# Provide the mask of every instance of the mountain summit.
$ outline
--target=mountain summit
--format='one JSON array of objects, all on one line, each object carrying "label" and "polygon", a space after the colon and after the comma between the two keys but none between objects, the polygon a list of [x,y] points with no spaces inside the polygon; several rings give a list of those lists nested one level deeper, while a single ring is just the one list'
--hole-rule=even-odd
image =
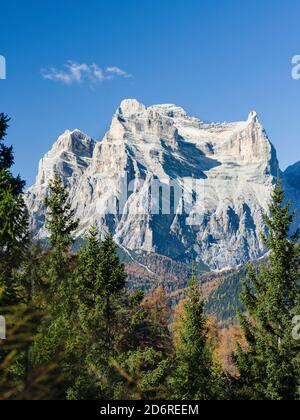
[{"label": "mountain summit", "polygon": [[32,216],[31,226],[35,236],[41,238],[46,237],[44,199],[48,192],[48,183],[56,171],[69,189],[69,197],[81,223],[76,236],[83,237],[92,225],[96,225],[103,236],[109,228],[119,245],[127,250],[149,253],[155,252],[180,261],[200,260],[212,269],[216,270],[237,266],[264,255],[265,250],[260,238],[260,232],[265,230],[263,214],[267,209],[271,191],[277,177],[281,175],[275,151],[254,111],[245,121],[230,123],[207,123],[188,115],[183,108],[172,105],[155,105],[148,108],[134,99],[129,99],[122,102],[112,119],[111,127],[101,142],[97,142],[78,130],[65,132],[41,161],[35,185],[26,192],[26,200]]}]

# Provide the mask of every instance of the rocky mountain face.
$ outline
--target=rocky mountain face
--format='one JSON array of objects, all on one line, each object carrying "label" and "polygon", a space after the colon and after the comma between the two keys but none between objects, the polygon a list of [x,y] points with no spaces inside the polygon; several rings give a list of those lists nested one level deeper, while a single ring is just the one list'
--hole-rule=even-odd
[{"label": "rocky mountain face", "polygon": [[39,170],[35,185],[25,193],[25,200],[30,213],[30,218],[31,230],[34,236],[40,238],[45,238],[47,234],[45,227],[45,208],[44,204],[45,198],[48,194],[49,183],[57,172],[60,175],[65,185],[70,190],[70,200],[75,192],[76,186],[84,173],[91,163],[96,142],[78,130],[74,131],[67,131],[59,137],[50,152],[46,154],[39,164]]},{"label": "rocky mountain face", "polygon": [[292,210],[294,211],[295,217],[295,222],[293,228],[293,230],[300,226],[300,162],[299,162],[287,168],[283,175],[283,183],[285,190],[287,199],[291,205]]},{"label": "rocky mountain face", "polygon": [[[255,113],[251,113],[246,121],[234,123],[210,124],[189,116],[183,109],[172,105],[155,105],[147,108],[135,100],[124,100],[113,117],[110,129],[101,142],[97,142],[78,130],[65,132],[57,141],[51,150],[41,161],[35,185],[26,192],[26,199],[31,215],[31,228],[37,238],[46,238],[44,198],[48,193],[48,185],[55,172],[61,176],[69,191],[69,197],[80,221],[77,237],[83,238],[91,226],[95,224],[102,236],[110,229],[116,241],[124,251],[146,254],[156,253],[180,262],[187,262],[193,259],[213,270],[236,267],[264,255],[265,250],[260,238],[260,232],[264,230],[263,214],[267,209],[271,191],[277,176],[281,175],[275,151]],[[300,175],[299,165],[290,169],[283,175],[291,197],[297,191],[299,203],[299,188],[294,174]]]}]

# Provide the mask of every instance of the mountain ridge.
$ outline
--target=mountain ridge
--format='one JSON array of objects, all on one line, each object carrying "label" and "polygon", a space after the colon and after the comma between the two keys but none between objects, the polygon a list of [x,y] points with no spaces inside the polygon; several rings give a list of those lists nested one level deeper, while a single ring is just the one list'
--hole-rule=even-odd
[{"label": "mountain ridge", "polygon": [[[69,191],[69,196],[81,225],[75,236],[83,238],[91,225],[95,225],[102,236],[110,229],[118,245],[132,251],[160,254],[178,261],[187,262],[193,260],[202,261],[213,270],[231,269],[242,265],[250,260],[260,258],[266,251],[260,239],[260,232],[264,230],[263,214],[267,209],[272,188],[278,177],[283,177],[290,198],[294,196],[298,186],[291,185],[291,174],[281,172],[275,150],[259,120],[256,112],[251,112],[246,120],[234,123],[207,123],[195,117],[189,117],[183,108],[170,104],[155,105],[147,107],[136,100],[123,100],[112,119],[111,126],[100,143],[78,130],[65,132],[41,161],[36,182],[26,193],[26,201],[31,214],[31,228],[36,238],[46,238],[44,198],[48,193],[48,185],[55,172],[59,174]],[[203,197],[198,201],[189,193],[191,182],[199,183]],[[183,193],[177,201],[172,196],[172,190]],[[153,199],[152,195],[155,188],[163,191]],[[122,189],[125,182],[127,190],[124,198]],[[298,201],[292,205],[297,209]]]}]

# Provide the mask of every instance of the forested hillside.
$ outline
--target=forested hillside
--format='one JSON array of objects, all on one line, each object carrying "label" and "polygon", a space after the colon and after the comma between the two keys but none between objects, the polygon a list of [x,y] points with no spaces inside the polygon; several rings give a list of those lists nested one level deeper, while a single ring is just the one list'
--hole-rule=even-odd
[{"label": "forested hillside", "polygon": [[274,189],[268,215],[264,216],[267,231],[262,233],[263,244],[269,251],[268,259],[235,273],[219,274],[204,273],[204,268],[193,264],[189,266],[168,260],[168,274],[165,279],[158,255],[144,256],[135,261],[129,256],[125,266],[121,261],[118,247],[109,231],[101,241],[96,226],[90,228],[81,246],[74,252],[74,234],[79,224],[69,198],[68,189],[57,174],[51,181],[45,202],[48,239],[42,242],[32,240],[28,222],[29,215],[23,199],[24,181],[12,173],[14,158],[12,147],[6,145],[9,117],[0,113],[0,315],[6,319],[6,340],[0,340],[0,400],[41,400],[45,399],[78,400],[300,400],[300,344],[296,319],[300,315],[299,264],[299,232],[291,234],[290,228],[293,224],[293,216],[284,200],[284,194],[280,183]]}]

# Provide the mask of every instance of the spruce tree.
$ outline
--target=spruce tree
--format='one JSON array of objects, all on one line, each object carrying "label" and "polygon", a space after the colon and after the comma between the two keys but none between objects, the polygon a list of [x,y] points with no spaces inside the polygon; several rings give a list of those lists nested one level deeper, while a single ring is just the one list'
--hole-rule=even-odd
[{"label": "spruce tree", "polygon": [[47,208],[47,221],[46,226],[50,233],[49,240],[52,251],[63,254],[68,251],[74,240],[72,234],[78,228],[79,221],[74,219],[75,211],[71,209],[71,204],[68,200],[68,191],[63,185],[59,175],[55,175],[54,179],[50,182],[49,189],[49,196],[45,199],[45,204]]},{"label": "spruce tree", "polygon": [[103,300],[103,306],[105,322],[105,337],[107,353],[110,354],[112,342],[115,338],[114,328],[116,320],[115,316],[118,311],[119,304],[119,300],[124,293],[126,284],[127,276],[124,265],[120,263],[117,253],[117,247],[113,240],[111,234],[107,234],[106,237],[101,246],[97,276],[97,284]]},{"label": "spruce tree", "polygon": [[0,114],[0,314],[5,316],[7,328],[7,340],[1,344],[0,355],[0,399],[26,399],[42,397],[49,394],[44,381],[47,368],[43,367],[39,372],[31,370],[29,358],[29,350],[37,327],[40,323],[40,316],[33,306],[31,296],[29,277],[29,270],[24,268],[30,264],[35,265],[29,249],[28,214],[22,195],[25,182],[21,180],[20,176],[14,177],[11,172],[11,168],[14,162],[13,147],[3,144],[7,133],[9,118],[3,114]]},{"label": "spruce tree", "polygon": [[70,325],[71,333],[68,337],[67,347],[71,350],[69,354],[71,362],[69,371],[70,379],[70,383],[67,389],[67,399],[72,400],[78,400],[87,399],[91,400],[100,399],[104,399],[108,397],[106,379],[109,361],[105,354],[105,334],[102,291],[98,281],[98,270],[100,259],[100,239],[98,233],[93,226],[87,235],[84,246],[80,249],[77,266],[73,276],[72,287],[72,291],[74,303],[74,313]]},{"label": "spruce tree", "polygon": [[244,352],[240,346],[235,357],[241,376],[238,386],[238,397],[263,400],[291,400],[299,398],[299,388],[300,372],[297,363],[300,348],[299,343],[292,338],[293,318],[300,313],[300,298],[298,265],[299,257],[298,232],[291,234],[290,229],[294,218],[289,209],[289,205],[284,203],[284,194],[281,186],[279,183],[274,190],[269,210],[269,214],[264,217],[269,232],[263,236],[263,240],[270,253],[267,264],[258,270],[253,267],[249,267],[248,278],[243,283],[243,292],[241,297],[247,314],[240,316],[241,325],[248,343],[248,349]]},{"label": "spruce tree", "polygon": [[149,399],[153,400],[162,399],[166,399],[170,396],[168,386],[168,380],[173,367],[172,358],[174,355],[174,349],[170,332],[169,325],[171,316],[169,304],[167,297],[163,288],[158,288],[153,290],[144,298],[142,293],[138,292],[129,300],[128,311],[130,316],[124,318],[129,327],[126,332],[125,339],[122,343],[122,353],[113,362],[116,372],[120,374],[116,379],[114,389],[114,398],[119,399]]},{"label": "spruce tree", "polygon": [[[14,160],[13,147],[11,146],[7,146],[3,143],[7,134],[7,130],[10,126],[8,124],[10,120],[5,114],[1,113],[0,116],[0,171],[4,170],[5,171],[9,171],[14,164]],[[10,182],[14,195],[18,195],[22,193],[25,186],[25,181],[21,180],[20,176],[15,177],[11,176]]]},{"label": "spruce tree", "polygon": [[69,356],[66,345],[69,337],[72,332],[71,324],[74,311],[73,292],[72,293],[73,286],[72,282],[73,278],[74,264],[73,257],[70,253],[73,240],[73,232],[78,226],[78,221],[75,220],[74,213],[68,200],[68,194],[61,181],[57,174],[49,186],[49,194],[45,202],[47,209],[47,218],[46,225],[49,232],[49,246],[40,269],[40,283],[38,287],[40,294],[40,308],[45,314],[45,318],[41,326],[40,331],[34,343],[32,352],[34,364],[57,363],[59,367],[61,375],[67,383],[68,380],[68,366],[66,362]]},{"label": "spruce tree", "polygon": [[13,276],[13,272],[19,267],[27,247],[29,238],[28,231],[28,216],[24,201],[21,195],[25,184],[19,177],[14,177],[10,171],[14,161],[13,148],[3,144],[7,133],[9,118],[3,114],[0,114],[0,304],[5,305],[16,302],[16,292],[17,286],[14,281]]},{"label": "spruce tree", "polygon": [[119,400],[159,400],[168,399],[169,395],[168,386],[168,379],[172,369],[172,365],[171,358],[165,357],[163,353],[155,350],[152,346],[147,348],[139,348],[120,355],[113,363],[117,372],[119,373],[119,378],[116,378],[116,382],[114,388],[114,399]]},{"label": "spruce tree", "polygon": [[15,300],[18,287],[14,280],[14,272],[19,266],[26,252],[26,248],[28,244],[28,218],[27,211],[22,196],[15,196],[11,182],[12,179],[9,173],[0,169],[0,304],[4,305],[13,304]]},{"label": "spruce tree", "polygon": [[89,232],[86,238],[86,245],[82,247],[79,253],[77,270],[75,275],[76,279],[76,286],[77,300],[81,305],[85,305],[87,308],[94,306],[97,296],[101,296],[101,289],[97,280],[98,272],[98,268],[100,260],[101,247],[98,233],[95,227],[92,227]]},{"label": "spruce tree", "polygon": [[180,400],[206,400],[221,399],[225,398],[225,389],[223,386],[223,376],[220,368],[214,360],[212,352],[209,345],[208,330],[208,319],[204,310],[204,301],[197,283],[195,276],[192,280],[184,310],[181,329],[179,337],[179,341],[176,345],[176,350],[175,369],[169,383],[172,398]]},{"label": "spruce tree", "polygon": [[74,288],[73,293],[76,313],[72,323],[72,333],[69,337],[68,348],[72,350],[72,367],[70,371],[71,383],[67,392],[68,399],[101,399],[112,398],[114,391],[114,380],[115,374],[111,362],[119,353],[131,320],[131,301],[125,289],[127,275],[117,255],[117,248],[114,243],[111,235],[107,235],[102,244],[95,228],[92,228],[87,236],[85,246],[81,248],[78,259],[78,266],[75,272],[75,279],[72,284]]},{"label": "spruce tree", "polygon": [[49,186],[49,196],[45,199],[45,204],[47,208],[47,215],[46,226],[49,232],[49,241],[52,267],[51,268],[52,271],[51,278],[52,285],[55,289],[63,279],[65,271],[64,267],[67,261],[70,248],[74,241],[73,234],[78,227],[79,221],[75,219],[75,211],[71,209],[71,204],[68,200],[68,191],[63,185],[59,176],[55,175],[54,179]]}]

